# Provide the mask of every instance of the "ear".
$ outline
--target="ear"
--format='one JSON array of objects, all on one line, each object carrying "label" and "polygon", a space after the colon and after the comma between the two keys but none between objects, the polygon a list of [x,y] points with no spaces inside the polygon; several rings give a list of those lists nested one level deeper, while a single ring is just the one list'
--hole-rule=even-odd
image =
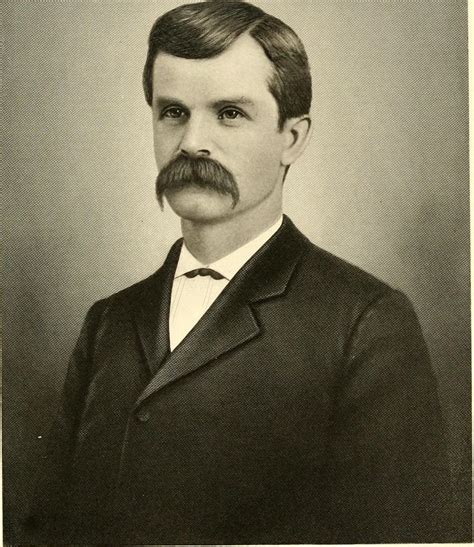
[{"label": "ear", "polygon": [[310,115],[306,115],[295,118],[291,118],[286,121],[282,130],[286,138],[286,145],[282,153],[281,161],[282,165],[288,166],[295,162],[305,149],[312,132],[312,125]]}]

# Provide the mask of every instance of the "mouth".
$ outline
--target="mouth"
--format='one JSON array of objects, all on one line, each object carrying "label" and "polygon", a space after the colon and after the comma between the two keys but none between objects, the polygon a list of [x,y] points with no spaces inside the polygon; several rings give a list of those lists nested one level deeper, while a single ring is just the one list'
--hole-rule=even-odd
[{"label": "mouth", "polygon": [[227,191],[221,191],[212,187],[206,186],[193,182],[188,182],[178,187],[168,188],[163,191],[163,195],[166,197],[174,196],[181,193],[195,196],[199,196],[215,198],[218,197],[222,199],[230,200],[232,209],[237,205],[238,201]]}]

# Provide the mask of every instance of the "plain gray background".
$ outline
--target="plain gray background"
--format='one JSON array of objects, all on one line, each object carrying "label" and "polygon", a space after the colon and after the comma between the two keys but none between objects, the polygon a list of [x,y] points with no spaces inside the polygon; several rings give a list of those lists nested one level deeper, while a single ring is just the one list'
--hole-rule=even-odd
[{"label": "plain gray background", "polygon": [[[155,168],[152,147],[151,117],[140,87],[148,32],[157,16],[178,4],[170,1],[13,0],[4,2],[5,57],[3,98],[5,113],[5,255],[4,476],[6,528],[10,541],[22,539],[8,530],[24,515],[45,437],[57,406],[69,356],[87,310],[93,302],[150,274],[160,265],[172,242],[179,236],[179,222],[168,209],[161,214],[154,197]],[[460,539],[470,540],[470,379],[467,40],[467,4],[460,1],[398,0],[373,1],[264,0],[255,3],[292,26],[305,43],[312,67],[314,136],[306,153],[290,171],[286,184],[285,211],[313,242],[371,272],[409,295],[420,317],[438,380],[446,423],[458,506]]]}]

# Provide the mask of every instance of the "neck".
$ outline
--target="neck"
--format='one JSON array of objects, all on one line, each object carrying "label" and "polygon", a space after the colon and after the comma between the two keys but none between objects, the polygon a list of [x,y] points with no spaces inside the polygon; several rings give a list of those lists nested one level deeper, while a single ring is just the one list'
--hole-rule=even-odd
[{"label": "neck", "polygon": [[251,211],[217,222],[210,223],[196,222],[182,218],[181,223],[183,236],[186,246],[193,256],[203,264],[210,264],[229,254],[253,239],[273,225],[282,214],[281,204],[278,209],[263,215],[261,210]]}]

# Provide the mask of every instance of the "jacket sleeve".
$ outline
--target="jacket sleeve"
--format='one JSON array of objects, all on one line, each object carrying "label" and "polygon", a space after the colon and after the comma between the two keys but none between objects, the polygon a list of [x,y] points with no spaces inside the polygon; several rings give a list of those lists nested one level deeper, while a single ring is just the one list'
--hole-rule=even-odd
[{"label": "jacket sleeve", "polygon": [[37,482],[29,513],[25,523],[25,532],[30,538],[43,543],[67,543],[67,521],[69,478],[74,453],[76,429],[79,422],[92,370],[92,354],[100,317],[104,307],[104,300],[93,305],[86,317],[77,342],[70,359],[59,409],[48,436],[46,450],[40,462]]},{"label": "jacket sleeve", "polygon": [[451,485],[436,383],[418,320],[408,299],[398,291],[389,290],[368,306],[358,319],[346,348],[344,367],[338,387],[337,406],[333,422],[332,443],[329,456],[328,505],[334,539],[336,543],[445,542],[451,539]]}]

